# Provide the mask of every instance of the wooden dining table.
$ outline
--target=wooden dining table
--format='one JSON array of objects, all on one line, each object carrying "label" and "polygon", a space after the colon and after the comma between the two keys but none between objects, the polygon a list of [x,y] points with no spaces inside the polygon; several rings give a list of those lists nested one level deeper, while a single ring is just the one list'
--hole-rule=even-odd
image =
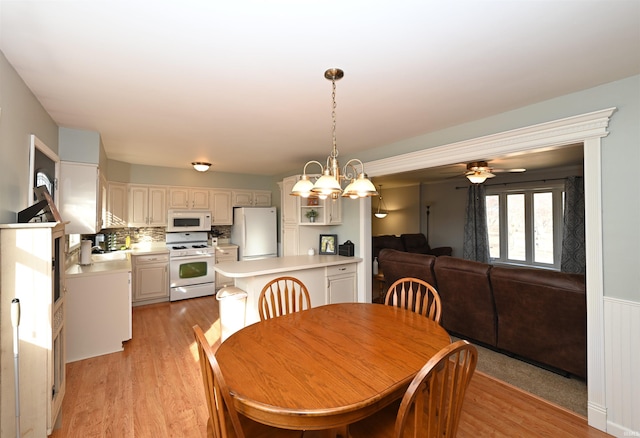
[{"label": "wooden dining table", "polygon": [[241,329],[224,341],[216,352],[216,356],[238,411],[253,420],[280,428],[302,430],[343,430],[349,424],[364,418],[402,397],[413,377],[431,357],[451,342],[450,336],[439,324],[422,315],[404,309],[380,304],[362,303],[342,303],[325,305],[259,322]]}]

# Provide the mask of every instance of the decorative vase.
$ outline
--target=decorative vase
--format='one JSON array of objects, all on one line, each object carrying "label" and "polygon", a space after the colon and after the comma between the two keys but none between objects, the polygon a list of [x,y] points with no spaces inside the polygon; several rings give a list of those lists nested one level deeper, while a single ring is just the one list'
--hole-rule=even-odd
[{"label": "decorative vase", "polygon": [[312,223],[316,222],[315,221],[315,216],[311,216],[310,218],[309,216],[309,221]]}]

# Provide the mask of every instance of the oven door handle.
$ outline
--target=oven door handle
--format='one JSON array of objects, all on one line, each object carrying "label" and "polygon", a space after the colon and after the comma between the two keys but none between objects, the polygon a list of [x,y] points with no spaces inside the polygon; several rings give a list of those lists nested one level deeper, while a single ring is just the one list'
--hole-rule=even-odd
[{"label": "oven door handle", "polygon": [[193,260],[207,258],[212,258],[216,255],[209,253],[207,254],[201,254],[195,255],[183,256],[172,258],[170,258],[170,262],[180,262]]}]

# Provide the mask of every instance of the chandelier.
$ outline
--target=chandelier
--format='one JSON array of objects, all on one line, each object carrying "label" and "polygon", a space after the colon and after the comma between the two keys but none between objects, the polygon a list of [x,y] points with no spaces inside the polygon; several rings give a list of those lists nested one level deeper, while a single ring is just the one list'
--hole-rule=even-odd
[{"label": "chandelier", "polygon": [[[364,172],[364,165],[359,159],[350,159],[341,170],[338,160],[338,153],[336,139],[336,100],[335,96],[336,82],[345,75],[341,69],[333,68],[325,71],[324,77],[332,82],[332,149],[324,167],[321,162],[313,160],[307,162],[304,167],[302,177],[294,186],[290,194],[294,196],[309,197],[317,197],[321,199],[331,198],[336,199],[341,195],[353,199],[378,195],[375,187]],[[311,164],[317,164],[320,168],[320,174],[311,175],[307,174],[307,167]],[[346,188],[342,189],[342,181],[348,181]],[[310,177],[317,177],[314,184]]]}]

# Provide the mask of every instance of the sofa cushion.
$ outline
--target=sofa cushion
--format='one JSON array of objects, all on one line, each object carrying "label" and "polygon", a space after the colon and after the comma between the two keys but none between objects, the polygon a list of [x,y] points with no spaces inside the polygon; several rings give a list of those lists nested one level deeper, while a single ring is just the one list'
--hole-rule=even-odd
[{"label": "sofa cushion", "polygon": [[386,248],[401,251],[405,251],[404,245],[401,240],[399,236],[391,235],[382,235],[378,236],[372,236],[372,251],[373,257],[378,257],[381,250]]},{"label": "sofa cushion", "polygon": [[506,350],[523,357],[586,378],[586,287],[584,275],[572,274],[527,268],[494,267],[490,274],[498,317],[498,348]]},{"label": "sofa cushion", "polygon": [[497,339],[497,318],[489,276],[491,265],[474,261],[446,256],[440,256],[435,259],[434,270],[442,305],[442,326],[449,331],[464,337],[495,347]]},{"label": "sofa cushion", "polygon": [[413,234],[402,234],[400,237],[406,251],[411,253],[430,254],[430,248],[425,235],[421,233],[415,233]]},{"label": "sofa cushion", "polygon": [[389,286],[398,279],[406,277],[413,277],[421,279],[432,285],[437,289],[436,279],[435,278],[433,268],[436,257],[431,255],[415,254],[405,252],[391,249],[384,249],[380,252],[379,259],[379,267],[384,275],[385,281],[385,294]]}]

